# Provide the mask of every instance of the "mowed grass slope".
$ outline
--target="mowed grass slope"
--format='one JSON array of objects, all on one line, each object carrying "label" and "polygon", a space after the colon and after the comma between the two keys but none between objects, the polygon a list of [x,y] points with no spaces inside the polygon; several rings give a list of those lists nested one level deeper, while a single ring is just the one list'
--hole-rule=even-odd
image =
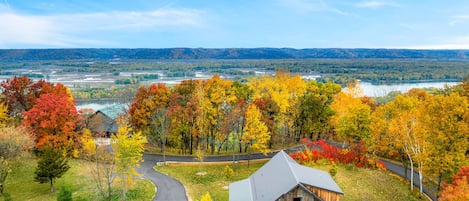
[{"label": "mowed grass slope", "polygon": [[[73,200],[79,201],[82,200],[100,200],[96,195],[97,191],[95,187],[95,183],[90,172],[90,166],[95,165],[87,161],[79,160],[70,160],[69,164],[71,167],[61,178],[57,179],[54,185],[56,192],[52,193],[50,191],[49,184],[40,184],[34,181],[34,172],[37,165],[36,159],[28,158],[15,161],[12,165],[12,171],[7,179],[4,191],[11,196],[12,200],[31,201],[57,201],[57,193],[62,185],[68,186],[72,191]],[[151,200],[155,192],[155,187],[150,181],[138,179],[135,188],[127,193],[129,200]]]},{"label": "mowed grass slope", "polygon": [[[420,200],[410,192],[408,184],[398,177],[388,172],[374,169],[357,168],[349,166],[337,165],[338,173],[333,177],[345,194],[341,197],[341,201],[372,200],[378,201],[383,200]],[[155,169],[174,177],[182,182],[189,194],[192,200],[198,200],[204,193],[209,192],[213,200],[218,201],[224,201],[228,200],[229,190],[222,188],[228,184],[224,176],[224,169],[227,164],[231,167],[231,163],[223,164],[203,164],[201,168],[197,163],[191,164],[178,164],[176,163],[165,166],[155,167]],[[246,163],[237,164],[233,166],[234,174],[233,181],[237,181],[248,177],[263,165],[266,161],[258,162],[251,162],[251,166],[249,169]],[[326,164],[311,164],[315,168],[327,171],[330,166]],[[202,170],[208,174],[201,176],[196,173]]]}]

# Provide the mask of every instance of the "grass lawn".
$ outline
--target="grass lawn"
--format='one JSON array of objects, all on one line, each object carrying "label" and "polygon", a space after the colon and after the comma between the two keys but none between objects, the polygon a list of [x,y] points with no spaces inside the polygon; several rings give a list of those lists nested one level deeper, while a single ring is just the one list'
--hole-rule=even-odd
[{"label": "grass lawn", "polygon": [[[418,200],[408,189],[407,183],[398,177],[387,172],[378,170],[351,167],[342,165],[337,165],[338,173],[333,177],[345,194],[341,197],[341,201],[369,200]],[[205,164],[200,167],[197,163],[191,164],[178,164],[177,163],[166,166],[154,167],[159,171],[166,173],[176,178],[182,182],[193,201],[198,199],[208,191],[214,201],[223,201],[228,200],[229,190],[222,188],[228,183],[224,178],[223,170],[226,165],[231,166],[231,163],[223,164]],[[237,181],[248,177],[264,164],[266,161],[258,162],[251,162],[251,167],[248,169],[246,163],[236,164],[234,168],[234,177],[233,181]],[[311,164],[316,168],[328,171],[329,165],[325,164]],[[202,176],[196,174],[201,170],[208,173]]]},{"label": "grass lawn", "polygon": [[[35,159],[31,158],[28,158],[17,161],[12,164],[12,171],[7,178],[4,191],[10,194],[12,200],[31,201],[56,201],[57,199],[56,194],[62,185],[67,185],[72,191],[73,200],[77,201],[82,200],[99,200],[96,196],[96,189],[89,169],[90,162],[81,160],[70,160],[68,164],[72,167],[59,179],[57,179],[54,185],[56,192],[51,194],[49,184],[40,184],[34,181],[34,172],[37,164]],[[151,200],[155,192],[153,184],[149,181],[139,179],[136,186],[133,190],[129,190],[127,194],[130,199],[128,200]]]}]

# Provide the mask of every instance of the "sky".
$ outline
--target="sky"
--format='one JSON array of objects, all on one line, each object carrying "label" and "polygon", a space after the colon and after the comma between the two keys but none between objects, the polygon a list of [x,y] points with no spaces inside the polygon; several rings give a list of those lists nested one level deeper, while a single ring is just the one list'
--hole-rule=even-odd
[{"label": "sky", "polygon": [[169,48],[178,47],[201,48],[254,48],[258,47],[287,48],[392,48],[417,49],[469,49],[469,1],[459,0],[415,0],[411,1],[397,0],[351,0],[66,0],[0,0],[0,49],[63,48]]}]

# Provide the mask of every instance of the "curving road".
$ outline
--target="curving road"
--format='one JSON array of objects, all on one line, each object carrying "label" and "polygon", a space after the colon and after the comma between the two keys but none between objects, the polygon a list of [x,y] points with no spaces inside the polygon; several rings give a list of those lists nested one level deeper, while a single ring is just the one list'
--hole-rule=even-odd
[{"label": "curving road", "polygon": [[158,161],[153,157],[144,153],[143,157],[144,161],[141,165],[137,170],[144,178],[149,180],[154,183],[157,189],[156,195],[153,197],[152,201],[187,201],[186,191],[182,184],[177,180],[173,178],[161,173],[154,170],[153,167]]},{"label": "curving road", "polygon": [[[157,187],[157,193],[153,200],[154,201],[168,201],[170,200],[183,201],[187,200],[186,192],[182,184],[174,178],[167,176],[154,170],[153,166],[160,162],[163,162],[163,156],[159,154],[144,154],[144,160],[139,171],[146,178],[152,181]],[[204,158],[204,162],[221,162],[245,160],[249,158],[247,154],[237,154],[235,155],[211,156],[207,156]],[[405,176],[405,169],[402,165],[393,163],[383,159],[379,159],[386,164],[386,169],[410,181],[410,170],[407,170],[407,179]],[[193,156],[177,156],[165,155],[166,161],[185,162],[197,162]],[[260,153],[252,154],[250,157],[251,160],[269,158],[273,157],[278,151],[274,151],[266,156]],[[284,150],[289,153],[293,153],[304,149],[304,146],[298,146]],[[423,185],[423,191],[433,200],[437,200],[435,195],[434,195]],[[418,179],[418,175],[415,171],[413,174],[414,178],[414,185],[418,187],[419,186]]]}]

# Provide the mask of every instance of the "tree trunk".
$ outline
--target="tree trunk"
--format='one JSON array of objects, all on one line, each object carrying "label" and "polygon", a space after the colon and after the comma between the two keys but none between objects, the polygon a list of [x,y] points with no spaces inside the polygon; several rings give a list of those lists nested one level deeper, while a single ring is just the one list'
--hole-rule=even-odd
[{"label": "tree trunk", "polygon": [[50,184],[50,191],[53,192],[55,191],[53,184],[53,178],[49,178]]},{"label": "tree trunk", "polygon": [[419,191],[421,196],[423,193],[423,176],[422,171],[420,166],[419,169]]},{"label": "tree trunk", "polygon": [[439,194],[441,190],[442,175],[441,171],[438,176],[438,180],[437,193],[437,201],[439,198]]},{"label": "tree trunk", "polygon": [[413,165],[413,161],[410,155],[411,154],[407,154],[409,158],[411,170],[410,180],[411,178],[410,182],[411,180],[410,184],[411,186],[410,188],[412,192],[413,190],[413,180],[414,176]]}]

